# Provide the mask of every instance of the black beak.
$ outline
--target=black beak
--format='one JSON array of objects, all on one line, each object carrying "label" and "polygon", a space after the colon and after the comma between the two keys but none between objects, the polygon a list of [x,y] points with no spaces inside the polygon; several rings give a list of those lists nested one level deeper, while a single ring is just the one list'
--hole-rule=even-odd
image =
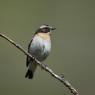
[{"label": "black beak", "polygon": [[52,30],[56,30],[56,28],[51,27],[50,29]]}]

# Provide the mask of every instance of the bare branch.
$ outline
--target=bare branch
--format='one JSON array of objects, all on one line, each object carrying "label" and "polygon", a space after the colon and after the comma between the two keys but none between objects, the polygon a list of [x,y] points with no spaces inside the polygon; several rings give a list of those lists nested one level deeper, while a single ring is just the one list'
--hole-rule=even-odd
[{"label": "bare branch", "polygon": [[39,61],[26,51],[18,44],[8,37],[1,33],[0,32],[0,37],[1,37],[8,41],[21,51],[26,55],[33,59],[35,61],[36,61],[37,64],[43,69],[47,72],[53,77],[58,80],[66,86],[70,91],[73,95],[79,95],[79,94],[75,88],[63,77],[65,76],[62,76],[62,77],[56,74],[48,67],[44,64],[43,64]]}]

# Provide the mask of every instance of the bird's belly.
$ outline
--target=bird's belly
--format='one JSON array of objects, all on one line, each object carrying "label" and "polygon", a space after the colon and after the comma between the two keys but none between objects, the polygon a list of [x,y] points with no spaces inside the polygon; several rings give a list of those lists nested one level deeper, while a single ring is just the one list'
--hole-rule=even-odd
[{"label": "bird's belly", "polygon": [[38,39],[40,40],[36,39],[38,40],[35,39],[33,43],[31,43],[30,50],[31,55],[32,55],[40,61],[42,61],[46,59],[49,54],[51,50],[51,44],[50,40],[44,40]]}]

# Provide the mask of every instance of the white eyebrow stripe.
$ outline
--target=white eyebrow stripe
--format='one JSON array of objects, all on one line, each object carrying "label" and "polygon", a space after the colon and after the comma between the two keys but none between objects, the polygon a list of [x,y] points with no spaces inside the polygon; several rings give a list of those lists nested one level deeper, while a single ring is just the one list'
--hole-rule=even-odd
[{"label": "white eyebrow stripe", "polygon": [[43,26],[40,26],[40,28],[44,28],[48,26],[45,25],[41,25]]}]

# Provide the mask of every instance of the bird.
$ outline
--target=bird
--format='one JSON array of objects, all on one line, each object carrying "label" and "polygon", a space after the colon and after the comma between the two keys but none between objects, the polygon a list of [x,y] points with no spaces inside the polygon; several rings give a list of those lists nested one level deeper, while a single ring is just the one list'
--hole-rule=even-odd
[{"label": "bird", "polygon": [[[52,31],[53,31],[57,28],[53,27],[52,27],[46,24],[44,24],[40,26],[36,31],[33,36],[33,37],[28,46],[28,53],[29,53],[35,58],[39,61],[41,62],[45,60],[49,55],[51,51],[51,37]],[[28,56],[27,55],[26,62],[26,66],[28,69],[26,73],[25,78],[32,79],[33,79],[34,75],[34,73],[37,67],[37,63],[32,59]]]}]

